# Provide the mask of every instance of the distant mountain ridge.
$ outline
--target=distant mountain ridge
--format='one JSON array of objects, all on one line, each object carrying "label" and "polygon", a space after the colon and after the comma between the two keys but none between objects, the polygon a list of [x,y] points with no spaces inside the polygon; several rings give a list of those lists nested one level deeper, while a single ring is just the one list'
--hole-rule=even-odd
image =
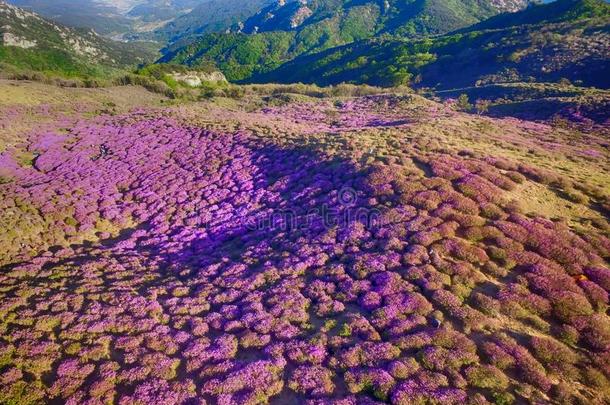
[{"label": "distant mountain ridge", "polygon": [[607,0],[556,0],[558,1],[547,2],[543,4],[535,4],[525,9],[512,13],[503,13],[471,26],[464,29],[461,31],[478,31],[488,29],[498,29],[511,27],[521,25],[526,25],[546,23],[554,23],[577,20],[586,18],[601,17],[606,16],[610,10],[610,6]]},{"label": "distant mountain ridge", "polygon": [[155,40],[163,44],[167,41],[171,42],[208,32],[224,32],[255,14],[262,8],[270,4],[274,0],[79,0],[76,6],[74,0],[8,0],[9,3],[36,13],[44,17],[70,27],[91,28],[100,34],[111,38],[126,41]]},{"label": "distant mountain ridge", "polygon": [[67,75],[95,75],[97,71],[105,69],[117,69],[148,61],[153,57],[154,53],[138,45],[115,42],[100,36],[91,30],[70,28],[43,18],[36,14],[8,4],[0,0],[0,63],[5,66],[11,66],[16,69],[61,73]]},{"label": "distant mountain ridge", "polygon": [[210,33],[215,33],[238,29],[240,23],[257,13],[261,9],[271,3],[274,0],[206,0],[197,4],[188,12],[180,15],[149,33],[142,35],[132,35],[131,38],[147,38],[170,43],[187,41],[195,36]]},{"label": "distant mountain ridge", "polygon": [[63,25],[74,28],[78,27],[81,28],[86,27],[94,30],[101,35],[112,36],[117,36],[132,29],[132,21],[124,15],[117,6],[125,7],[129,5],[101,0],[79,0],[79,5],[75,7],[74,0],[9,0],[8,3],[39,15],[43,17]]},{"label": "distant mountain ridge", "polygon": [[341,23],[350,18],[356,18],[356,13],[364,13],[360,18],[369,18],[375,33],[393,32],[404,35],[443,32],[474,23],[499,12],[520,10],[528,4],[528,0],[428,0],[418,1],[386,0],[382,1],[374,0],[355,1],[343,0],[280,0],[265,8],[245,22],[243,31],[247,33],[286,30],[300,31],[306,27],[322,23],[331,23],[330,20],[337,20]]},{"label": "distant mountain ridge", "polygon": [[610,5],[601,0],[559,0],[546,5],[533,6],[517,13],[500,15],[477,25],[448,35],[420,40],[384,39],[372,39],[297,58],[273,71],[255,76],[252,81],[261,82],[273,81],[284,82],[313,82],[324,85],[345,82],[381,85],[411,84],[439,89],[447,89],[506,82],[571,80],[587,86],[610,88]]},{"label": "distant mountain ridge", "polygon": [[195,66],[214,62],[232,80],[244,80],[273,69],[296,57],[363,40],[383,36],[419,37],[432,34],[437,35],[468,26],[502,12],[522,9],[530,3],[526,0],[419,0],[413,1],[391,0],[364,0],[360,1],[344,0],[307,0],[289,1],[279,0],[254,15],[229,33],[223,34],[215,33],[205,35],[189,44],[180,43],[170,47],[161,61]]}]

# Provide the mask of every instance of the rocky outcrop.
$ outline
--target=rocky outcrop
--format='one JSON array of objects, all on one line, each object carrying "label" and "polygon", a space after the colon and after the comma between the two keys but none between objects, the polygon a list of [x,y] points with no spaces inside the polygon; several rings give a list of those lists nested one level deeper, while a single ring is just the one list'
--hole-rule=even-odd
[{"label": "rocky outcrop", "polygon": [[528,0],[491,0],[490,2],[494,7],[503,12],[515,12],[521,10],[527,6],[531,2]]},{"label": "rocky outcrop", "polygon": [[216,71],[208,73],[193,71],[187,71],[189,72],[177,73],[172,73],[170,76],[175,80],[179,82],[187,85],[191,87],[198,87],[205,83],[225,83],[228,81],[222,72]]},{"label": "rocky outcrop", "polygon": [[303,24],[304,21],[313,14],[313,12],[310,8],[305,5],[303,5],[295,12],[290,21],[290,25],[293,29],[298,27]]},{"label": "rocky outcrop", "polygon": [[31,48],[36,46],[37,44],[35,40],[30,40],[15,35],[9,32],[2,33],[2,44],[5,46],[13,46],[22,48],[26,49]]}]

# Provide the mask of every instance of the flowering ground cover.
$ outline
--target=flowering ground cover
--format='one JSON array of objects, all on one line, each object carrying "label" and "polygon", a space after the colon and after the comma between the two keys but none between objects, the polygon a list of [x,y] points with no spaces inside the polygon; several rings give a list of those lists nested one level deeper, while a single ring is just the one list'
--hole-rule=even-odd
[{"label": "flowering ground cover", "polygon": [[[608,135],[603,127],[586,132],[513,119],[493,119],[465,114],[415,96],[384,95],[350,99],[306,100],[271,106],[259,100],[188,103],[169,108],[151,107],[79,117],[66,124],[35,129],[0,154],[0,241],[2,248],[0,280],[0,403],[237,404],[282,403],[334,404],[495,403],[604,403],[610,399],[609,236],[610,185]],[[23,153],[32,154],[28,165],[23,162]]]}]

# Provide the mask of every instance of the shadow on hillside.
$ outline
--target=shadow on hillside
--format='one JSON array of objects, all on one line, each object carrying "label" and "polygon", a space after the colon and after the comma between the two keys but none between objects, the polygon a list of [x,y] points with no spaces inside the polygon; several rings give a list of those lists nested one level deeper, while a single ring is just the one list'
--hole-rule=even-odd
[{"label": "shadow on hillside", "polygon": [[[331,159],[307,149],[283,149],[275,147],[263,147],[253,151],[256,175],[252,187],[234,191],[232,209],[221,219],[214,219],[203,227],[190,227],[180,224],[173,226],[163,235],[158,232],[152,222],[144,223],[135,228],[123,230],[119,236],[93,244],[73,245],[73,255],[40,261],[43,255],[32,261],[3,267],[0,272],[7,276],[0,286],[8,282],[19,287],[5,294],[3,298],[15,298],[27,291],[37,291],[27,304],[33,307],[56,301],[75,302],[84,298],[86,304],[75,311],[77,324],[87,328],[80,339],[97,339],[97,332],[88,329],[92,322],[86,320],[93,311],[115,311],[135,323],[163,328],[171,325],[171,333],[177,333],[183,314],[175,308],[190,311],[190,305],[201,306],[201,294],[210,293],[205,300],[217,314],[229,303],[247,294],[264,294],[268,288],[283,288],[309,267],[320,263],[320,257],[325,255],[330,259],[328,265],[337,260],[336,237],[348,229],[353,220],[367,224],[375,210],[366,207],[367,191],[363,179],[367,175],[345,160]],[[252,363],[269,358],[261,349],[241,349],[235,358],[241,363]],[[196,371],[187,371],[183,362],[177,372],[177,380],[203,381]],[[285,388],[277,399],[288,403],[297,402],[297,395]],[[215,339],[222,335],[224,331],[211,327],[205,333],[206,338]],[[119,395],[132,395],[133,387],[117,387]],[[44,379],[50,386],[56,377],[52,370]],[[124,360],[121,354],[113,352],[113,360],[120,363]],[[161,308],[161,315],[149,314],[150,308]],[[164,322],[156,323],[155,316],[170,316]],[[114,337],[128,336],[132,333],[119,330]],[[256,197],[250,206],[238,201]],[[186,293],[176,294],[176,288],[187,286]],[[271,284],[259,283],[267,277],[272,277]],[[204,214],[210,207],[198,207],[199,213]],[[211,395],[202,394],[206,401],[215,401]],[[50,250],[58,253],[65,250],[58,247]],[[305,274],[306,281],[314,276]]]},{"label": "shadow on hillside", "polygon": [[[150,222],[140,224],[137,228],[124,229],[118,236],[95,243],[72,245],[73,254],[57,258],[49,257],[51,253],[62,251],[63,247],[52,247],[34,262],[43,262],[41,266],[33,265],[38,273],[27,280],[28,287],[43,287],[60,278],[69,289],[81,289],[88,283],[83,273],[93,268],[98,269],[96,274],[103,279],[106,290],[125,289],[126,285],[144,295],[147,289],[154,286],[162,286],[172,280],[187,280],[208,266],[220,265],[226,267],[233,264],[248,263],[248,272],[254,272],[266,263],[304,260],[302,250],[310,245],[321,245],[320,238],[330,230],[344,228],[354,220],[367,223],[376,212],[364,204],[368,196],[363,181],[365,173],[360,171],[351,163],[345,160],[329,158],[307,148],[282,149],[274,146],[256,148],[252,157],[257,173],[251,189],[236,190],[231,210],[223,212],[224,219],[215,218],[209,223],[193,227],[178,224],[170,225],[168,232],[160,234]],[[32,268],[31,261],[2,266],[0,272],[5,274],[23,267]],[[202,206],[197,209],[199,214],[205,214],[210,207]],[[248,207],[243,201],[254,198],[256,203]],[[332,243],[322,247],[332,252]]]},{"label": "shadow on hillside", "polygon": [[598,105],[593,103],[589,105],[578,105],[576,101],[572,99],[539,99],[533,100],[518,101],[494,106],[490,108],[488,115],[495,118],[513,117],[526,120],[547,121],[555,118],[560,117],[576,124],[591,122],[598,124],[605,124],[610,118],[607,110],[608,106],[602,102]]}]

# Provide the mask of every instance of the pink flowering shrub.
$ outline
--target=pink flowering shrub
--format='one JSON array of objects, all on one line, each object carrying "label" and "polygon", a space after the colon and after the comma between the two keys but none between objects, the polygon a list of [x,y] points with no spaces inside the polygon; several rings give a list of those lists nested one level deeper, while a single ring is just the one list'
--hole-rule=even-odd
[{"label": "pink flowering shrub", "polygon": [[[607,314],[610,273],[606,265],[610,248],[602,227],[584,231],[513,209],[505,197],[536,181],[559,188],[565,181],[553,173],[474,150],[456,149],[405,131],[405,140],[392,136],[371,137],[366,131],[388,125],[393,114],[378,106],[384,99],[363,98],[337,108],[345,115],[332,122],[316,107],[290,106],[262,111],[261,115],[296,119],[300,133],[274,136],[272,128],[208,130],[173,119],[170,111],[135,111],[127,115],[84,120],[71,125],[67,134],[36,133],[31,148],[40,154],[31,167],[18,164],[10,150],[0,155],[0,167],[11,179],[0,184],[0,219],[8,230],[0,241],[7,248],[0,274],[0,403],[38,403],[43,402],[145,404],[255,404],[273,402],[321,404],[363,404],[563,402],[603,403],[609,370],[610,322]],[[370,153],[369,141],[387,148]]]},{"label": "pink flowering shrub", "polygon": [[374,397],[380,400],[387,400],[391,391],[395,384],[395,381],[389,373],[382,369],[358,369],[356,370],[346,372],[345,379],[348,389],[352,393],[360,393],[364,391],[370,391]]},{"label": "pink flowering shrub", "polygon": [[299,366],[293,373],[288,385],[294,391],[298,393],[310,395],[315,397],[329,395],[333,392],[335,387],[332,378],[332,373],[331,371],[320,366]]}]

